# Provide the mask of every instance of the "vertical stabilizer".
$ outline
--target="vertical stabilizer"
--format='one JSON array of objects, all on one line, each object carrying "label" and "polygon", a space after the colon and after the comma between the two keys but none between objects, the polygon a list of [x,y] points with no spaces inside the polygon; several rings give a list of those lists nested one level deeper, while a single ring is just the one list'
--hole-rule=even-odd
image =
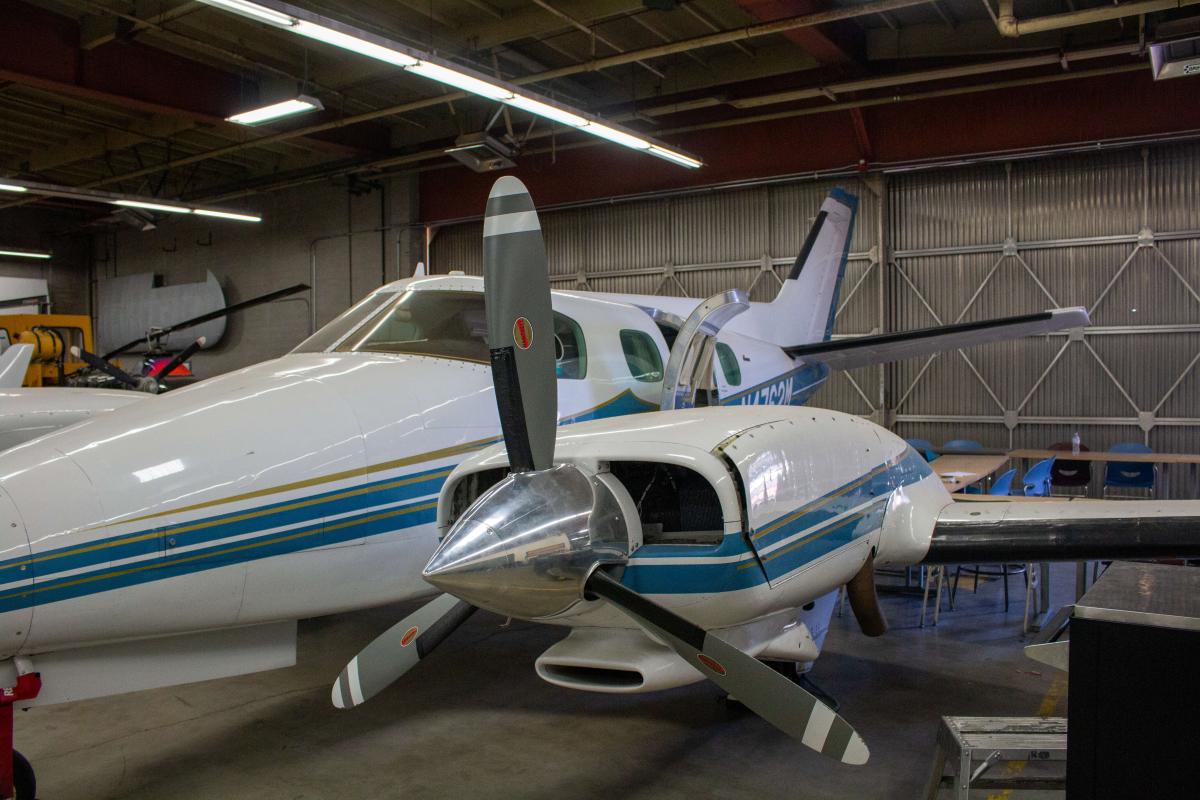
[{"label": "vertical stabilizer", "polygon": [[773,315],[772,324],[774,342],[786,347],[830,340],[842,282],[845,272],[858,204],[858,198],[839,188],[833,188],[823,202],[796,260],[776,299],[771,303]]}]

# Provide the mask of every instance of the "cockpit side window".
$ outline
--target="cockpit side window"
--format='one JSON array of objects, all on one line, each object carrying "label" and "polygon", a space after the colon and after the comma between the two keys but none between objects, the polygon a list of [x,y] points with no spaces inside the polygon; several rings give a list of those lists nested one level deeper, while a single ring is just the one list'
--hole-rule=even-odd
[{"label": "cockpit side window", "polygon": [[573,320],[556,312],[554,318],[556,376],[560,379],[584,379],[587,373],[587,358],[585,338],[579,325]]}]

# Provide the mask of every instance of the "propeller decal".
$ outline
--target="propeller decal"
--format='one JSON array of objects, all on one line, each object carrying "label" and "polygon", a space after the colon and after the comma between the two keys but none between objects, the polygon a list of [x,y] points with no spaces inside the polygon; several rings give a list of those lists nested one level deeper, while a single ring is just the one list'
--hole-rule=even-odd
[{"label": "propeller decal", "polygon": [[514,341],[517,347],[522,350],[527,350],[532,345],[533,339],[533,334],[532,327],[528,320],[524,317],[518,317],[513,326],[513,335]]}]

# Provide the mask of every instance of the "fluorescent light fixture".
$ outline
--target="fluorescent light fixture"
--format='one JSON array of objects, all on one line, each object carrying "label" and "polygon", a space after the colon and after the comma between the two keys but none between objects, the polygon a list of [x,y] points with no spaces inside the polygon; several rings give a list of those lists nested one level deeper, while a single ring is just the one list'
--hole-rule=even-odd
[{"label": "fluorescent light fixture", "polygon": [[694,158],[657,145],[651,145],[649,153],[658,157],[692,169],[699,168],[703,163],[699,160]]},{"label": "fluorescent light fixture", "polygon": [[192,209],[187,207],[154,202],[150,202],[138,200],[119,199],[112,201],[115,205],[138,208],[142,209],[175,213],[192,213]]},{"label": "fluorescent light fixture", "polygon": [[411,67],[420,63],[419,59],[400,50],[382,45],[357,36],[305,20],[299,20],[291,29],[303,36],[323,42],[401,67]]},{"label": "fluorescent light fixture", "polygon": [[296,18],[254,2],[249,2],[245,0],[202,0],[207,4],[223,8],[238,14],[281,27],[293,27],[299,22]]},{"label": "fluorescent light fixture", "polygon": [[586,131],[600,137],[629,148],[641,150],[650,150],[653,146],[650,142],[628,133],[599,123],[594,123],[586,126]]},{"label": "fluorescent light fixture", "polygon": [[505,101],[511,100],[515,95],[512,91],[448,67],[426,61],[422,61],[414,66],[408,67],[406,71],[473,93],[492,100]]},{"label": "fluorescent light fixture", "polygon": [[418,50],[277,0],[200,0],[205,3],[291,31],[297,34],[398,66],[412,73],[490,100],[502,102],[532,114],[689,168],[703,166],[700,160],[608,124],[598,119],[566,109],[519,92],[515,87],[445,63]]},{"label": "fluorescent light fixture", "polygon": [[0,248],[0,257],[17,257],[39,259],[51,259],[51,253],[44,251],[38,251],[19,249]]},{"label": "fluorescent light fixture", "polygon": [[15,192],[20,193],[28,191],[28,187],[11,184],[0,183],[0,191]]},{"label": "fluorescent light fixture", "polygon": [[226,118],[226,121],[246,125],[253,125],[272,120],[317,110],[323,110],[324,106],[319,99],[304,95],[293,98],[236,114]]},{"label": "fluorescent light fixture", "polygon": [[197,215],[201,216],[257,223],[262,221],[262,216],[256,215],[216,210],[196,208],[193,213]]},{"label": "fluorescent light fixture", "polygon": [[505,102],[509,105],[519,108],[527,112],[567,126],[579,128],[586,126],[590,123],[586,118],[556,106],[537,100],[519,95],[515,95]]}]

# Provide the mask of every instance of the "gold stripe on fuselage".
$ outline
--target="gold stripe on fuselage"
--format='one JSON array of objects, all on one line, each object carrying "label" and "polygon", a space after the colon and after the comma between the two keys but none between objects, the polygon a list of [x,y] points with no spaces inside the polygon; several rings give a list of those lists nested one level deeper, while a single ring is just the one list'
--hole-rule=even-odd
[{"label": "gold stripe on fuselage", "polygon": [[[180,534],[283,512],[362,495],[447,476],[451,470],[447,468],[440,471],[401,479],[374,486],[356,488],[328,496],[312,497],[281,506],[257,509],[226,517],[206,520],[169,529],[172,534]],[[10,564],[6,566],[38,563],[151,539],[163,534],[159,529],[147,532],[80,546],[61,551],[43,554]]]},{"label": "gold stripe on fuselage", "polygon": [[889,464],[885,463],[877,467],[844,487],[833,493],[817,499],[752,535],[750,540],[755,540],[775,531],[805,514],[817,509],[857,488],[869,480],[881,474],[889,468]]}]

